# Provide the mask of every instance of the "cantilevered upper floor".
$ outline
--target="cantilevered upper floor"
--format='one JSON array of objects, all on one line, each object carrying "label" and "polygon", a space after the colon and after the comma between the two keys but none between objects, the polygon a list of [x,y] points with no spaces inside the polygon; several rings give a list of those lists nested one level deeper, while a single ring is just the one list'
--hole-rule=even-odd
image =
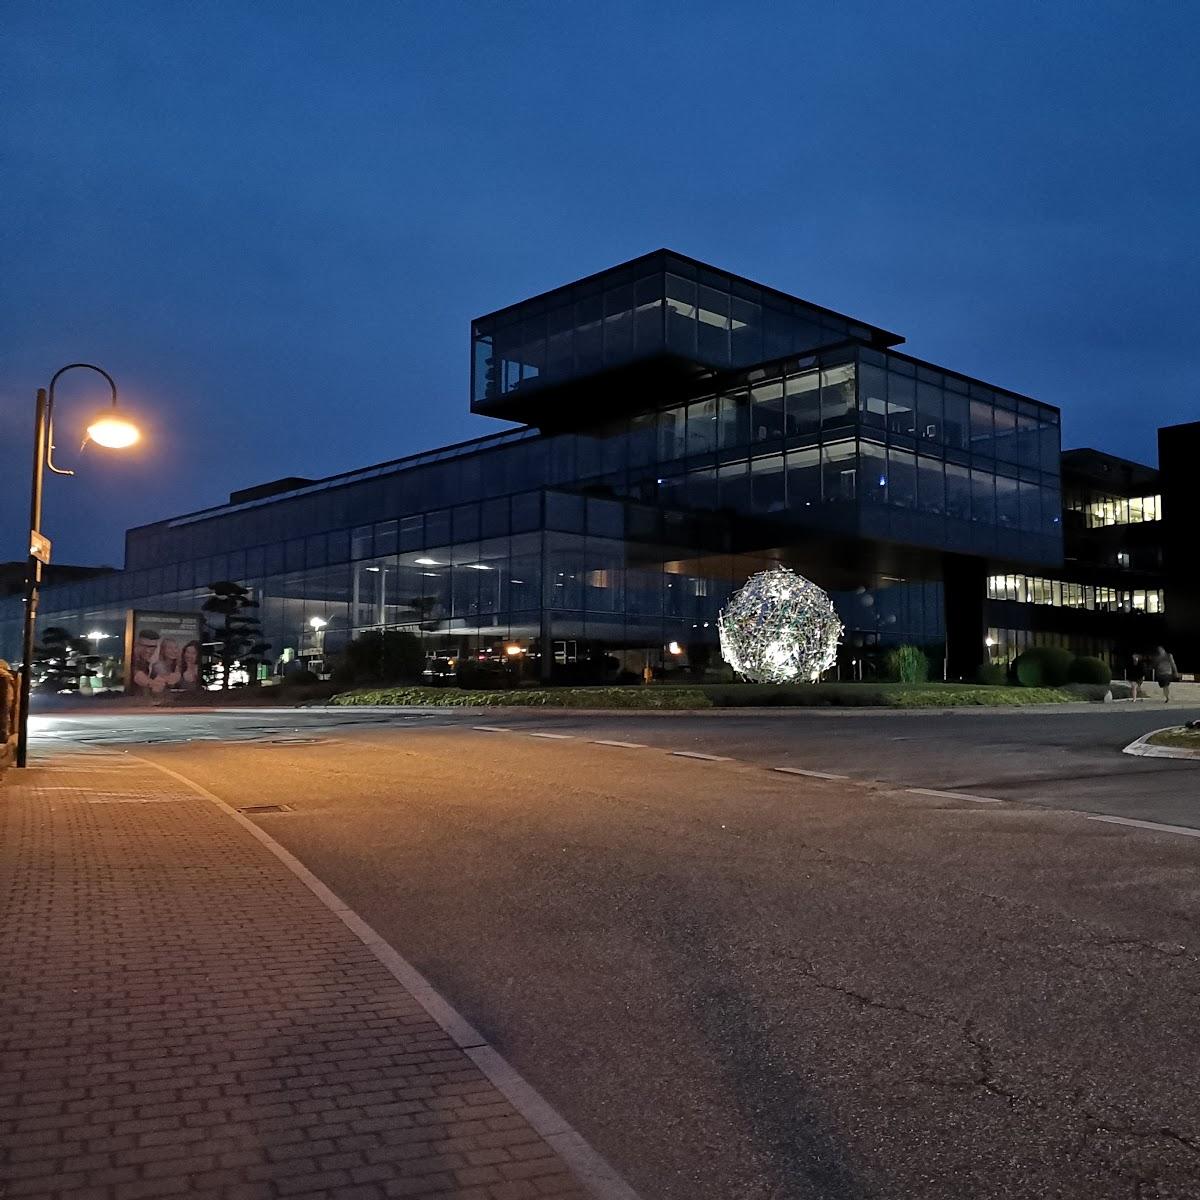
[{"label": "cantilevered upper floor", "polygon": [[577,428],[630,412],[663,407],[678,399],[681,391],[709,375],[843,342],[855,342],[881,349],[902,343],[901,336],[670,251],[662,249],[479,318],[472,323],[472,410],[476,413],[548,427]]}]

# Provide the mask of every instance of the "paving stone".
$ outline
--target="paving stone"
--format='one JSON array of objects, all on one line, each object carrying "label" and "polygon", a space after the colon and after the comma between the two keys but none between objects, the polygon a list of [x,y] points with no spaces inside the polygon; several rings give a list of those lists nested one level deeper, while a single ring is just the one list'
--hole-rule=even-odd
[{"label": "paving stone", "polygon": [[24,773],[10,773],[0,787],[0,941],[6,948],[6,990],[0,998],[0,1149],[0,1195],[126,1200],[194,1194],[221,1200],[262,1200],[282,1196],[377,1200],[385,1196],[471,1200],[585,1200],[586,1193],[548,1146],[362,943],[286,867],[219,808],[152,768],[118,755],[103,756],[105,791],[115,778],[129,802],[94,802],[88,776],[102,755],[63,748]]}]

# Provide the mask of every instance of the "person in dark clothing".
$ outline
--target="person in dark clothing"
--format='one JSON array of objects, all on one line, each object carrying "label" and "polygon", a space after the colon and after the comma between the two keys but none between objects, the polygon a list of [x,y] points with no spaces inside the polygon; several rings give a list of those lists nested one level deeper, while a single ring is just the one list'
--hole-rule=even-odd
[{"label": "person in dark clothing", "polygon": [[1141,698],[1139,692],[1140,686],[1145,677],[1146,666],[1142,653],[1135,652],[1130,655],[1127,667],[1127,675],[1131,688],[1131,700],[1135,702]]},{"label": "person in dark clothing", "polygon": [[1163,692],[1164,702],[1169,702],[1170,696],[1169,691],[1170,685],[1178,676],[1178,670],[1173,656],[1160,645],[1155,651],[1152,662],[1154,677]]}]

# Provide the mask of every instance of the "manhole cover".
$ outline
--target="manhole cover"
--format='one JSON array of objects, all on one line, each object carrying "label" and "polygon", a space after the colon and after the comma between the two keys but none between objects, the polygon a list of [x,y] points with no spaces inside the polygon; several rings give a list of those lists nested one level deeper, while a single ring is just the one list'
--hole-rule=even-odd
[{"label": "manhole cover", "polygon": [[292,805],[282,804],[267,804],[242,807],[237,810],[244,815],[253,815],[275,813],[282,813],[294,811]]}]

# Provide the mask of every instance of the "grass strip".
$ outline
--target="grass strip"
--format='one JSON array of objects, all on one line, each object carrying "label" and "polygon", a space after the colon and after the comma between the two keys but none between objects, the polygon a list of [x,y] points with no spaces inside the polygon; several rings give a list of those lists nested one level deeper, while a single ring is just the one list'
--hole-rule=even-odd
[{"label": "grass strip", "polygon": [[875,683],[821,683],[806,685],[766,685],[744,684],[679,686],[671,685],[493,690],[399,686],[364,688],[341,694],[329,701],[336,705],[379,705],[444,707],[528,707],[663,710],[692,710],[716,707],[859,707],[936,708],[982,706],[1019,706],[1077,701],[1079,697],[1063,689],[932,683],[924,684]]}]

